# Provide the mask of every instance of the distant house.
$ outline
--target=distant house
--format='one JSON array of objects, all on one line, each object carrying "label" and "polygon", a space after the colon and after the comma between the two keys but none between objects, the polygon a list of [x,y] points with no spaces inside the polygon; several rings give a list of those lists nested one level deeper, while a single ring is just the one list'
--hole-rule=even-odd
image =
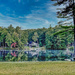
[{"label": "distant house", "polygon": [[33,42],[29,44],[29,47],[38,47],[39,46],[38,43]]}]

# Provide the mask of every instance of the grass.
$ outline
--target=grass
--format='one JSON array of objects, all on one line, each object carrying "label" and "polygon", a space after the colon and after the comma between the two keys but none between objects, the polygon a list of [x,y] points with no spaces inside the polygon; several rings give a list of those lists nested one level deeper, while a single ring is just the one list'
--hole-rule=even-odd
[{"label": "grass", "polygon": [[52,62],[0,62],[0,75],[75,75],[75,62],[64,62],[66,61],[62,62],[59,62],[55,61],[57,62],[54,61]]},{"label": "grass", "polygon": [[[14,48],[6,47],[0,47],[0,50],[4,50],[2,49],[7,50],[18,50],[18,48]],[[25,50],[32,50],[30,49],[34,50],[35,48],[39,48],[37,47],[32,47],[30,48],[29,46],[25,46],[24,49]],[[46,50],[47,49],[43,46],[44,47],[38,47],[42,50]]]},{"label": "grass", "polygon": [[[29,46],[25,46],[24,49],[27,50],[35,50],[37,48],[39,47],[32,47],[30,48]],[[44,47],[40,47],[39,46],[40,50],[45,50],[47,49],[43,46]]]}]

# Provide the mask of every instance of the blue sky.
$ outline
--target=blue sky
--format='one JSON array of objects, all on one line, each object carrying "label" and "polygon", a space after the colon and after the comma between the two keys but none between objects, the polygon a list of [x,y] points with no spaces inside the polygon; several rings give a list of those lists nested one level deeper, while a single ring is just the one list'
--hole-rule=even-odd
[{"label": "blue sky", "polygon": [[57,26],[57,22],[61,19],[58,19],[56,16],[56,8],[58,7],[52,6],[53,2],[49,0],[0,0],[0,26],[7,27],[11,24],[13,25],[13,27],[19,26],[23,29],[30,29],[41,28],[43,27],[48,28],[50,25],[51,24],[53,28],[56,24]]}]

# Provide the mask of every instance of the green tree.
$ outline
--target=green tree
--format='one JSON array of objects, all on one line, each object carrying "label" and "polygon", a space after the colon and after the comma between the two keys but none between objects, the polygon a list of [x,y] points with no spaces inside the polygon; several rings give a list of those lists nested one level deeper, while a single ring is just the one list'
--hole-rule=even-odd
[{"label": "green tree", "polygon": [[55,36],[56,34],[59,38],[57,44],[58,42],[60,45],[61,42],[59,40],[63,40],[61,41],[65,42],[65,47],[68,47],[68,45],[74,42],[74,37],[72,33],[75,33],[72,31],[73,29],[71,25],[69,26],[61,26],[62,30],[60,30],[54,33]]},{"label": "green tree", "polygon": [[74,59],[75,57],[75,0],[51,0],[54,1],[58,1],[53,5],[63,5],[61,4],[65,5],[65,8],[59,8],[60,11],[57,12],[58,16],[58,18],[69,18],[66,20],[72,19],[73,17],[74,28],[71,32],[73,31],[74,33]]},{"label": "green tree", "polygon": [[19,50],[23,50],[24,48],[24,44],[20,41],[22,40],[18,39],[18,42],[17,42]]},{"label": "green tree", "polygon": [[35,30],[33,29],[27,29],[29,30],[24,30],[28,32],[28,42],[33,41],[32,38],[34,34]]},{"label": "green tree", "polygon": [[18,55],[18,61],[27,61],[28,59],[27,53],[26,55],[24,51],[21,51]]},{"label": "green tree", "polygon": [[27,44],[28,40],[28,32],[24,31],[22,31],[21,36],[21,38],[20,38],[23,44]]},{"label": "green tree", "polygon": [[0,42],[3,42],[3,47],[5,43],[5,39],[7,34],[8,33],[6,29],[2,29],[4,30],[0,31]]},{"label": "green tree", "polygon": [[15,29],[15,31],[19,36],[19,38],[21,38],[21,34],[22,32],[21,27],[17,26]]},{"label": "green tree", "polygon": [[[56,26],[54,27],[50,28],[52,27],[48,28],[48,32],[47,30],[46,34],[45,38],[46,37],[45,39],[46,47],[48,49],[66,49],[66,47],[68,43],[67,37],[68,38],[69,38],[69,34],[68,33],[63,35],[63,37],[60,35],[55,35],[53,34],[59,31],[64,29],[60,27],[62,26]],[[72,36],[71,35],[71,37],[72,37]]]},{"label": "green tree", "polygon": [[17,42],[19,38],[19,35],[15,32],[13,32],[11,37],[12,37],[14,41],[12,42]]},{"label": "green tree", "polygon": [[14,28],[11,24],[9,27],[8,25],[8,31],[11,35],[13,33],[15,29]]},{"label": "green tree", "polygon": [[8,33],[7,32],[6,41],[7,44],[10,48],[11,46],[11,45],[14,41],[10,34]]},{"label": "green tree", "polygon": [[32,38],[35,43],[37,41],[39,37],[37,32],[34,32],[34,34]]},{"label": "green tree", "polygon": [[16,33],[20,34],[21,30],[21,27],[17,26],[15,29]]}]

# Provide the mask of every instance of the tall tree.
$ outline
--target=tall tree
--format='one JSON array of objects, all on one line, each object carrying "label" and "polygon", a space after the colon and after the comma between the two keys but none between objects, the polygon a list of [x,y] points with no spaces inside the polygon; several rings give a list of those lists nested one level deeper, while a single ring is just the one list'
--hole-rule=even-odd
[{"label": "tall tree", "polygon": [[28,32],[24,31],[22,31],[21,36],[21,38],[20,38],[23,44],[27,44],[28,40]]},{"label": "tall tree", "polygon": [[58,1],[53,5],[62,5],[62,4],[66,6],[63,8],[59,8],[59,11],[57,12],[58,18],[67,18],[67,20],[72,19],[73,18],[74,30],[73,28],[74,36],[74,59],[75,57],[75,0],[51,0],[54,1]]},{"label": "tall tree", "polygon": [[15,31],[19,34],[20,34],[21,28],[22,27],[17,26],[15,29]]},{"label": "tall tree", "polygon": [[8,33],[7,32],[6,41],[7,44],[10,48],[11,46],[11,45],[14,41],[10,34]]},{"label": "tall tree", "polygon": [[8,25],[8,31],[11,35],[14,31],[14,28],[11,24],[9,27]]},{"label": "tall tree", "polygon": [[34,32],[34,34],[32,38],[35,43],[37,41],[39,37],[37,33],[38,32]]},{"label": "tall tree", "polygon": [[18,41],[19,37],[19,35],[15,32],[13,32],[11,37],[12,37],[14,41],[13,42],[13,43]]},{"label": "tall tree", "polygon": [[5,40],[7,33],[8,33],[6,29],[3,29],[0,33],[0,42],[4,43],[3,44],[4,47],[5,44]]},{"label": "tall tree", "polygon": [[21,27],[17,26],[15,29],[16,33],[19,34],[19,38],[21,38]]}]

